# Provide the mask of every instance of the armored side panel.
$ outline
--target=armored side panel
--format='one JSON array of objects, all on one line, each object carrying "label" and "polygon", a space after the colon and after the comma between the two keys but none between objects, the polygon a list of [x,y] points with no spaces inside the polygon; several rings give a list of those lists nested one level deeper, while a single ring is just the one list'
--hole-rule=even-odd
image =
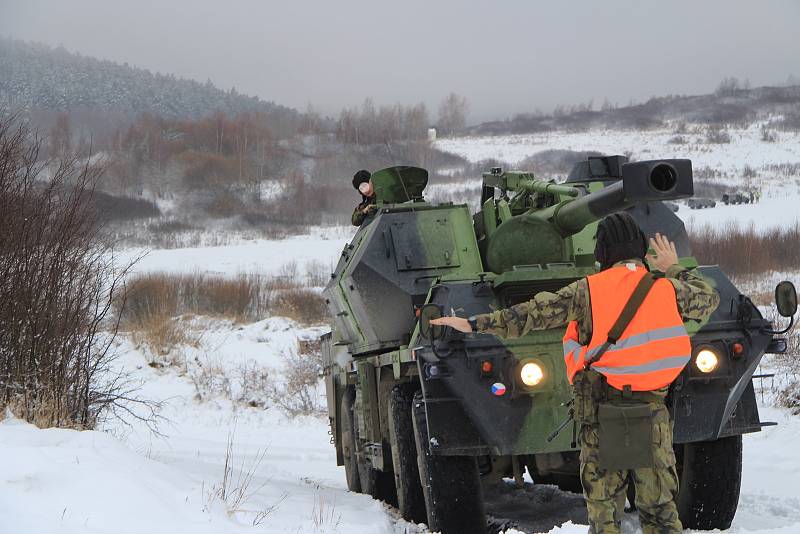
[{"label": "armored side panel", "polygon": [[459,275],[476,277],[482,267],[468,209],[463,205],[430,205],[423,202],[384,206],[371,222],[360,229],[351,243],[346,246],[332,279],[324,293],[335,322],[336,343],[348,345],[352,354],[390,350],[407,344],[415,323],[415,306],[423,304],[433,279],[443,275]]}]

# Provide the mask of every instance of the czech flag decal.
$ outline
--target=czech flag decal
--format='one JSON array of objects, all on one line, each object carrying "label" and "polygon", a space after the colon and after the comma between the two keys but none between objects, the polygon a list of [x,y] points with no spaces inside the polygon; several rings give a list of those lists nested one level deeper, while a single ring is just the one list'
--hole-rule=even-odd
[{"label": "czech flag decal", "polygon": [[503,396],[506,392],[506,387],[503,383],[497,382],[492,385],[491,390],[494,396]]}]

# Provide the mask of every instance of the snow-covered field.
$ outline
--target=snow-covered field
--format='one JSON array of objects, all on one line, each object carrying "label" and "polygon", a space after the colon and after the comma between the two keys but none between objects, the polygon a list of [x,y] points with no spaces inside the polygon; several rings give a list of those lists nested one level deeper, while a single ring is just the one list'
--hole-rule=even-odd
[{"label": "snow-covered field", "polygon": [[[800,200],[800,176],[789,176],[772,166],[800,164],[800,132],[780,132],[778,142],[765,142],[761,140],[760,124],[756,123],[747,128],[728,130],[732,142],[724,144],[705,144],[703,133],[681,134],[686,140],[687,144],[673,144],[668,141],[676,136],[674,129],[645,131],[605,130],[572,133],[560,132],[499,136],[463,137],[437,140],[435,144],[438,149],[460,155],[472,163],[492,158],[506,162],[513,168],[525,158],[549,150],[595,151],[606,154],[629,154],[632,160],[668,158],[690,158],[696,170],[707,167],[720,172],[724,177],[714,179],[740,189],[762,189],[763,197],[759,204],[724,206],[720,201],[714,209],[692,210],[682,203],[679,214],[688,225],[756,224],[763,227],[792,225],[800,216],[797,205]],[[463,185],[470,186],[478,196],[479,176]],[[745,166],[757,174],[746,178]]]},{"label": "snow-covered field", "polygon": [[[365,496],[346,492],[343,468],[337,467],[325,416],[289,416],[274,405],[248,405],[246,370],[258,369],[269,383],[278,383],[285,369],[284,357],[296,349],[298,339],[315,339],[325,327],[303,327],[279,316],[244,325],[209,318],[189,318],[182,323],[188,342],[157,358],[127,335],[118,339],[119,364],[143,384],[139,396],[162,403],[159,436],[140,421],[108,421],[99,431],[41,430],[8,416],[0,425],[0,533],[26,534],[255,533],[422,534],[425,526],[406,524],[392,509]],[[697,166],[716,166],[737,177],[746,163],[760,170],[766,164],[800,162],[800,137],[783,133],[778,143],[761,143],[757,129],[734,131],[729,145],[671,145],[672,132],[640,133],[614,132],[451,139],[436,142],[439,148],[461,154],[473,162],[493,156],[513,163],[547,149],[597,150],[609,153],[632,151],[634,158],[691,156]],[[745,438],[742,496],[731,534],[786,534],[800,532],[800,463],[795,452],[800,436],[800,419],[773,407],[768,395],[761,409],[763,418],[780,424]],[[140,256],[134,271],[200,272],[222,276],[250,273],[277,275],[286,264],[296,263],[299,270],[310,264],[333,267],[353,228],[315,229],[308,235],[276,241],[241,241],[229,246],[146,251],[142,249],[121,250],[116,259],[121,264]],[[528,483],[522,491],[505,484],[487,496],[491,516],[513,520],[519,525],[509,532],[574,534],[587,532],[583,497]],[[782,226],[797,216],[798,188],[795,178],[780,178],[760,171],[758,182],[766,193],[760,204],[691,211],[683,205],[678,213],[690,224],[759,223]],[[623,527],[626,534],[637,532],[637,519],[629,514]],[[324,405],[324,391],[318,388],[316,402]]]}]

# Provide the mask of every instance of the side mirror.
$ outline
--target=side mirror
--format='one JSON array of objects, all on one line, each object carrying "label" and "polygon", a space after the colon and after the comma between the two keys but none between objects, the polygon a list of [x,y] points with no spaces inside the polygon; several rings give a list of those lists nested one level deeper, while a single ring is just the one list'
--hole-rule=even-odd
[{"label": "side mirror", "polygon": [[783,281],[778,283],[775,290],[775,299],[778,312],[782,317],[793,317],[798,308],[797,293],[795,288],[791,281]]},{"label": "side mirror", "polygon": [[430,303],[422,306],[419,313],[420,335],[427,340],[432,341],[441,337],[442,337],[445,327],[441,326],[431,325],[429,320],[441,318],[443,314],[442,310],[439,305]]}]

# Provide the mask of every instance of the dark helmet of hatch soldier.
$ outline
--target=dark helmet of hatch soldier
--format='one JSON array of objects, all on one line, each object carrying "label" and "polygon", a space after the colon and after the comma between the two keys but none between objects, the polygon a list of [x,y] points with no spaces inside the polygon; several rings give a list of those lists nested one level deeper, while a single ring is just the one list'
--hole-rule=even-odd
[{"label": "dark helmet of hatch soldier", "polygon": [[371,175],[369,171],[365,170],[359,170],[354,174],[352,183],[354,188],[358,191],[360,184],[367,182],[371,179]]},{"label": "dark helmet of hatch soldier", "polygon": [[607,216],[599,222],[596,237],[595,257],[603,270],[608,269],[617,262],[629,259],[635,259],[644,260],[647,249],[647,239],[637,223],[628,212],[617,212]]}]

